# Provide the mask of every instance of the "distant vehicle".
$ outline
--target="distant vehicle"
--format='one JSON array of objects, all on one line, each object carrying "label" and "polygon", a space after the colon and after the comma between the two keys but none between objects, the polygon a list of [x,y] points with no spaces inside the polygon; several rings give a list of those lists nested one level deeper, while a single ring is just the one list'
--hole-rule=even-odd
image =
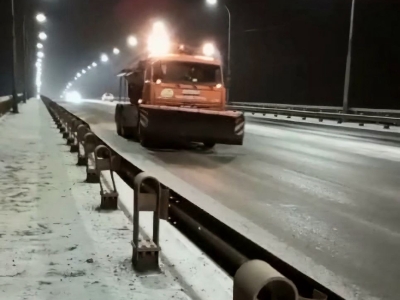
[{"label": "distant vehicle", "polygon": [[105,101],[112,101],[114,100],[114,96],[110,93],[106,93],[102,96],[102,100]]}]

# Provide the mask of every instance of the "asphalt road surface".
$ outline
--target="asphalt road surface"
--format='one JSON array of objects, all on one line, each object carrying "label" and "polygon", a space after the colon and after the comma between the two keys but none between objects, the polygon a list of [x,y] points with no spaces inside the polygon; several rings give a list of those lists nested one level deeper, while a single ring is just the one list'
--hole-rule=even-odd
[{"label": "asphalt road surface", "polygon": [[368,132],[360,133],[314,126],[304,126],[287,123],[276,123],[260,118],[247,118],[245,146],[234,146],[218,145],[211,153],[195,150],[155,151],[144,149],[134,142],[128,142],[116,135],[114,121],[114,105],[95,102],[86,102],[78,104],[61,103],[68,109],[94,126],[99,126],[114,144],[144,160],[153,160],[159,165],[197,190],[249,221],[242,226],[247,227],[250,235],[253,224],[265,231],[258,239],[271,235],[276,238],[276,242],[285,245],[280,253],[275,253],[301,270],[348,299],[400,299],[400,152],[399,141],[388,137],[380,139]]}]

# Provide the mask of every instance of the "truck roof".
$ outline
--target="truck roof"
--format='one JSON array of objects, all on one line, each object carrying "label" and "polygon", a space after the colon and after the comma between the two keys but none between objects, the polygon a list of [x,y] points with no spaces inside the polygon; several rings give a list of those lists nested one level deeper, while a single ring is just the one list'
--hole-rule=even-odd
[{"label": "truck roof", "polygon": [[221,61],[215,58],[206,56],[198,55],[178,54],[168,54],[164,55],[150,56],[150,61],[153,62],[160,60],[169,61],[180,61],[185,62],[200,63],[204,63],[221,66]]}]

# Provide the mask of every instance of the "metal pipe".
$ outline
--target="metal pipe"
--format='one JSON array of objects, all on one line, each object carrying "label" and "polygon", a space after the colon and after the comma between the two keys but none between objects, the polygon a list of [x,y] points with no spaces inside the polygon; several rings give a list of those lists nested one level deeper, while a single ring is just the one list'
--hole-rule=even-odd
[{"label": "metal pipe", "polygon": [[175,204],[174,205],[173,200],[170,204],[170,210],[171,216],[175,216],[178,220],[178,222],[182,222],[185,224],[185,228],[188,228],[206,243],[213,248],[214,251],[222,256],[227,258],[232,265],[233,265],[235,270],[237,270],[246,262],[250,260],[228,244],[195,220],[188,215]]}]

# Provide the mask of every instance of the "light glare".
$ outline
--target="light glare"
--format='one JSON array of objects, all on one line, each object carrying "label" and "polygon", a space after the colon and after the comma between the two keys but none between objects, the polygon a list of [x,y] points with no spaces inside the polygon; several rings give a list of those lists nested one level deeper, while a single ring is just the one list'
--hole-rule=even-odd
[{"label": "light glare", "polygon": [[42,40],[46,40],[47,38],[47,34],[43,32],[39,33],[39,39]]},{"label": "light glare", "polygon": [[109,60],[108,56],[106,54],[102,54],[101,57],[101,61],[104,62],[108,62]]},{"label": "light glare", "polygon": [[213,44],[211,43],[206,43],[203,47],[203,54],[207,56],[213,56],[215,53],[215,48]]},{"label": "light glare", "polygon": [[71,102],[78,103],[82,101],[82,96],[76,91],[72,91],[67,93],[66,94],[66,100],[67,102]]},{"label": "light glare", "polygon": [[134,36],[129,36],[127,40],[128,45],[132,47],[134,47],[138,45],[138,41],[136,37]]},{"label": "light glare", "polygon": [[161,22],[156,22],[153,26],[153,30],[149,37],[148,42],[148,49],[151,55],[162,55],[168,53],[170,49],[170,39],[164,24]]},{"label": "light glare", "polygon": [[46,17],[43,13],[39,13],[38,15],[37,13],[36,19],[39,23],[43,23],[46,22],[47,18]]}]

